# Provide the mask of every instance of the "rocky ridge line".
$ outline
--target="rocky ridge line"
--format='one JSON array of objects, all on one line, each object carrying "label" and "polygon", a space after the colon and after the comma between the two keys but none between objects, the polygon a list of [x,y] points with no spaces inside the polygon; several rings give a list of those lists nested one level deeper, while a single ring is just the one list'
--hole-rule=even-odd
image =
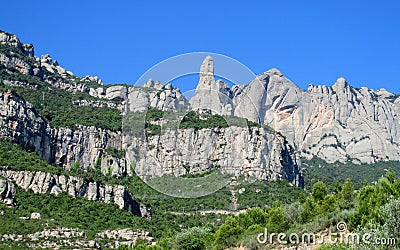
[{"label": "rocky ridge line", "polygon": [[63,227],[61,228],[47,229],[37,232],[25,235],[15,234],[6,234],[0,235],[0,241],[26,242],[29,247],[36,248],[45,248],[58,249],[62,247],[86,248],[95,249],[101,249],[104,247],[112,249],[116,249],[122,245],[125,245],[129,247],[133,247],[138,239],[142,239],[146,241],[150,244],[154,243],[154,239],[149,232],[142,230],[137,230],[128,228],[122,229],[108,230],[97,233],[94,240],[89,240],[85,239],[85,232],[76,228],[67,228]]},{"label": "rocky ridge line", "polygon": [[300,154],[304,157],[310,158],[317,156],[329,162],[338,161],[342,162],[351,161],[355,163],[373,163],[379,161],[400,160],[400,120],[397,114],[400,110],[400,99],[395,95],[382,89],[376,92],[367,88],[354,88],[349,85],[344,78],[339,78],[332,87],[309,85],[307,92],[301,89],[295,85],[280,72],[274,69],[259,76],[242,90],[253,102],[259,104],[255,106],[248,106],[245,101],[234,98],[236,105],[235,114],[245,117],[253,121],[258,120],[262,123],[270,126],[284,135],[290,144],[297,148]]},{"label": "rocky ridge line", "polygon": [[82,178],[73,176],[59,175],[38,171],[37,172],[27,171],[17,171],[4,169],[0,171],[0,176],[14,182],[18,186],[26,190],[31,190],[35,193],[43,194],[48,193],[52,194],[56,196],[63,192],[75,198],[82,197],[88,200],[109,203],[115,203],[120,208],[131,212],[136,215],[150,217],[150,215],[147,208],[137,202],[124,186],[118,185],[105,184],[94,181],[87,181]]}]

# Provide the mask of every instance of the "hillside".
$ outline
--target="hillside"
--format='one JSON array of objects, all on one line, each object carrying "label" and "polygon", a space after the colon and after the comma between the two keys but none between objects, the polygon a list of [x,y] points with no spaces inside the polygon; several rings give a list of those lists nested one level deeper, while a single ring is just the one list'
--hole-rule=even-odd
[{"label": "hillside", "polygon": [[[400,192],[400,154],[398,130],[400,123],[397,115],[400,106],[398,96],[384,90],[356,89],[341,78],[331,87],[310,85],[307,91],[299,88],[276,69],[265,72],[248,84],[230,86],[214,76],[214,59],[208,55],[200,66],[200,76],[195,95],[189,100],[172,84],[149,80],[142,86],[123,84],[106,85],[96,76],[77,76],[47,55],[35,56],[33,45],[22,43],[16,35],[0,32],[0,249],[46,248],[79,249],[225,249],[242,246],[247,249],[278,249],[287,246],[279,243],[267,244],[257,242],[257,236],[267,228],[269,232],[308,232],[318,234],[331,230],[337,232],[336,223],[346,221],[350,233],[375,230],[374,238],[384,237],[398,239],[387,249],[399,249],[400,237],[398,220]],[[324,246],[311,241],[306,245],[322,249],[351,249],[355,246],[344,244]]]}]

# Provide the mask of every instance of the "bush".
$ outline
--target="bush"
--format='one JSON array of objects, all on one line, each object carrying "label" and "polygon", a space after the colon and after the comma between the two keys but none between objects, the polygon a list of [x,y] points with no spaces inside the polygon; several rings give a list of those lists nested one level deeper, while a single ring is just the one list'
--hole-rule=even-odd
[{"label": "bush", "polygon": [[125,152],[126,154],[125,150],[119,150],[113,147],[109,146],[108,146],[106,150],[106,153],[109,155],[114,157],[118,159],[121,159],[125,157]]},{"label": "bush", "polygon": [[321,181],[319,181],[313,185],[312,192],[312,196],[317,202],[321,202],[325,197],[327,194],[327,188],[325,184]]},{"label": "bush", "polygon": [[205,249],[206,246],[211,243],[210,232],[211,231],[207,228],[197,227],[191,227],[193,228],[186,229],[176,234],[174,242],[177,249],[188,250],[198,250]]},{"label": "bush", "polygon": [[244,231],[242,227],[240,227],[239,223],[236,219],[232,217],[228,217],[225,222],[225,223],[221,225],[215,234],[214,247],[216,249],[224,249],[231,246],[234,246],[235,244],[238,240],[242,232]]}]

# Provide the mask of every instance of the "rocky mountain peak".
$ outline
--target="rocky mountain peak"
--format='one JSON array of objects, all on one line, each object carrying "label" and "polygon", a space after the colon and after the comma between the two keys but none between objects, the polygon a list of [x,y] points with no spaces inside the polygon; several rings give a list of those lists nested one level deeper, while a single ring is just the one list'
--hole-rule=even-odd
[{"label": "rocky mountain peak", "polygon": [[198,85],[196,89],[196,93],[202,89],[212,89],[218,91],[215,87],[214,85],[215,81],[214,74],[214,62],[212,57],[211,56],[207,56],[203,61],[200,67],[200,79]]},{"label": "rocky mountain peak", "polygon": [[271,69],[266,72],[265,73],[269,75],[275,75],[280,77],[284,76],[283,75],[280,70],[276,68],[273,68]]},{"label": "rocky mountain peak", "polygon": [[336,81],[332,87],[334,89],[344,89],[349,86],[345,79],[346,78],[340,77],[336,80]]},{"label": "rocky mountain peak", "polygon": [[163,85],[160,81],[154,81],[153,79],[149,79],[144,85],[145,88],[151,88],[160,89],[164,86]]},{"label": "rocky mountain peak", "polygon": [[189,101],[193,109],[202,111],[203,110],[211,111],[211,113],[225,115],[233,115],[233,106],[231,98],[232,93],[228,85],[224,81],[220,80],[215,81],[214,72],[214,62],[212,56],[207,56],[203,61],[200,67],[200,78],[196,90],[196,95]]},{"label": "rocky mountain peak", "polygon": [[0,44],[4,44],[15,47],[22,51],[25,55],[33,57],[34,55],[34,48],[32,44],[25,44],[21,43],[17,36],[13,34],[10,34],[6,32],[0,30]]},{"label": "rocky mountain peak", "polygon": [[40,59],[40,62],[43,63],[53,64],[53,61],[50,55],[48,54],[43,54]]},{"label": "rocky mountain peak", "polygon": [[381,88],[375,93],[379,95],[377,96],[381,96],[387,98],[393,96],[394,96],[394,94],[388,91],[384,88]]},{"label": "rocky mountain peak", "polygon": [[200,75],[202,76],[206,75],[210,75],[214,76],[214,62],[212,57],[208,55],[203,61],[200,68]]}]

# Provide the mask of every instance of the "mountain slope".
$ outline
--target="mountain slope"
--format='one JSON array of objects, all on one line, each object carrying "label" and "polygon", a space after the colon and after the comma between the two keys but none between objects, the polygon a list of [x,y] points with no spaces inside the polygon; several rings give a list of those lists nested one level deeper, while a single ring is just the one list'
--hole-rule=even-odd
[{"label": "mountain slope", "polygon": [[[162,117],[156,120],[146,120],[152,109],[158,112],[168,112],[181,120],[193,108],[177,88],[150,80],[142,87],[135,87],[127,85],[112,85],[104,86],[97,77],[78,77],[62,67],[47,54],[38,59],[33,52],[33,45],[23,45],[15,35],[0,32],[0,64],[1,76],[0,112],[1,137],[34,149],[42,158],[67,170],[76,165],[85,170],[100,167],[102,173],[116,176],[133,175],[135,171],[143,177],[150,176],[201,174],[215,170],[238,177],[244,176],[264,180],[286,179],[297,185],[302,186],[302,179],[299,159],[284,137],[266,128],[250,128],[244,119],[244,127],[236,125],[223,128],[218,123],[206,128],[181,127],[176,130],[173,126],[168,128],[160,126],[168,122],[168,118]],[[225,103],[218,109],[231,110],[230,91],[223,82],[214,80],[212,58],[208,58],[201,67],[202,75],[201,82],[213,89],[213,93],[218,97],[215,101]],[[123,123],[133,126],[140,132],[132,135],[122,130]],[[226,118],[209,116],[209,119],[221,120]],[[146,161],[153,158],[154,153],[158,162]],[[131,114],[137,118],[129,120]],[[201,97],[200,102],[206,100]]]}]

